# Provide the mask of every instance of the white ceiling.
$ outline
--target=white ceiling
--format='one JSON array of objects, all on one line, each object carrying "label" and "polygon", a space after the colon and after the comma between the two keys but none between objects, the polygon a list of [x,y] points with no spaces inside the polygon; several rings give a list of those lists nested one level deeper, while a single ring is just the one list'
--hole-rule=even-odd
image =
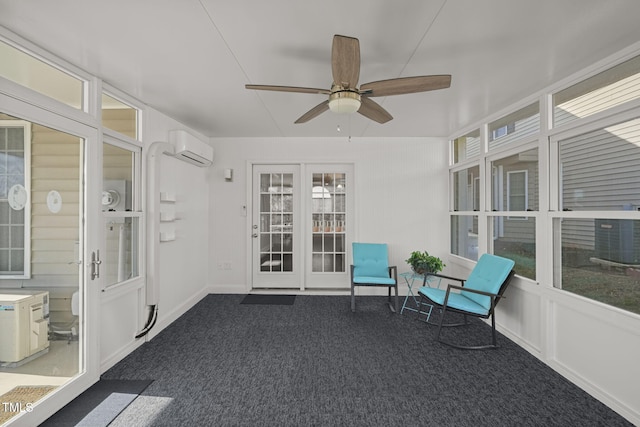
[{"label": "white ceiling", "polygon": [[[640,0],[326,0],[313,2],[301,0],[81,0],[0,0],[0,25],[94,75],[203,134],[212,137],[335,137],[337,124],[354,136],[447,136],[640,40]],[[375,99],[395,117],[393,121],[380,125],[357,114],[345,116],[327,112],[305,124],[293,124],[298,117],[325,99],[322,95],[250,91],[243,88],[246,83],[330,88],[332,82],[330,65],[331,45],[335,33],[359,38],[361,49],[360,83],[413,75],[452,74],[451,89]]]}]

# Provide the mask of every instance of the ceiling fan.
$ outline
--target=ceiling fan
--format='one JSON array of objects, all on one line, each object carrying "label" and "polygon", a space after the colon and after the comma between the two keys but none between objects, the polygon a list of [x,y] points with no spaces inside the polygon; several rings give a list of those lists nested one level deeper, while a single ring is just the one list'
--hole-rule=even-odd
[{"label": "ceiling fan", "polygon": [[385,123],[393,118],[384,108],[370,98],[375,97],[414,93],[441,89],[450,87],[451,75],[434,75],[398,78],[379,81],[362,84],[358,89],[358,82],[360,70],[360,53],[359,40],[356,38],[338,35],[334,35],[332,49],[331,62],[333,78],[333,83],[330,90],[324,89],[288,86],[258,85],[248,84],[244,86],[248,89],[318,94],[329,95],[327,99],[304,114],[294,122],[297,124],[304,123],[316,117],[327,110],[342,113],[352,113],[356,111],[366,117],[379,123]]}]

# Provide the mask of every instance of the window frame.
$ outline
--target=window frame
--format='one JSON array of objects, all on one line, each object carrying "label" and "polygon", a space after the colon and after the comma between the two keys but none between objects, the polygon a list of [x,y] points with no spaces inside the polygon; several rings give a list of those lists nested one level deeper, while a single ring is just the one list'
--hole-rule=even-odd
[{"label": "window frame", "polygon": [[[524,209],[521,211],[528,211],[529,202],[528,187],[529,182],[528,179],[528,170],[525,169],[521,170],[507,171],[507,182],[506,199],[507,205],[506,210],[510,212],[514,210],[511,208],[512,190],[512,186],[511,177],[517,174],[524,174],[523,185],[524,186],[523,190],[524,204]],[[510,220],[522,220],[526,218],[519,216],[508,216],[507,218]]]},{"label": "window frame", "polygon": [[[115,138],[107,135],[103,135],[103,146],[106,144],[131,152],[133,156],[132,165],[131,202],[131,210],[116,211],[102,210],[103,222],[103,226],[106,228],[110,221],[127,218],[132,220],[137,219],[137,236],[135,236],[136,246],[138,250],[137,258],[135,259],[137,275],[126,279],[122,281],[117,281],[113,283],[107,283],[106,279],[103,282],[103,291],[115,289],[144,280],[146,275],[144,265],[144,240],[146,225],[145,217],[143,209],[142,186],[142,147],[138,144],[132,144],[124,139],[129,139],[124,135],[117,133],[119,138]],[[134,239],[134,236],[132,236],[132,243]]]}]

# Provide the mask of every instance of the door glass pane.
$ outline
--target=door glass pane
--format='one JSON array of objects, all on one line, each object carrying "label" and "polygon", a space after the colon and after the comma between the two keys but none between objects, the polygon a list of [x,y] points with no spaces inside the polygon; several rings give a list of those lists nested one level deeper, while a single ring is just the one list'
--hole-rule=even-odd
[{"label": "door glass pane", "polygon": [[134,173],[135,157],[135,152],[111,144],[105,143],[103,146],[103,184],[102,205],[103,211],[122,212],[132,210],[132,189]]},{"label": "door glass pane", "polygon": [[260,179],[260,272],[293,272],[293,208],[294,204],[293,183],[293,173],[261,173]]},{"label": "door glass pane", "polygon": [[312,184],[310,193],[312,201],[311,225],[312,231],[312,272],[345,272],[345,264],[346,254],[345,250],[346,216],[346,198],[347,194],[346,181],[346,173],[312,173]]},{"label": "door glass pane", "polygon": [[133,278],[139,275],[138,268],[139,246],[138,248],[139,224],[139,217],[108,217],[106,220],[106,228],[105,232],[106,240],[106,254],[101,257],[103,261],[102,268],[105,286],[110,286]]},{"label": "door glass pane", "polygon": [[[102,255],[102,267],[105,280],[103,285],[110,286],[139,276],[140,212],[136,208],[134,190],[136,186],[135,180],[136,174],[136,162],[138,158],[138,147],[132,147],[135,151],[106,143],[103,146],[103,180],[102,207],[105,227],[106,253]],[[169,220],[173,220],[173,215],[168,213],[160,217]]]},{"label": "door glass pane", "polygon": [[[83,269],[81,265],[83,210],[83,155],[84,139],[33,123],[5,115],[0,112],[0,128],[21,122],[28,138],[14,135],[0,142],[6,151],[21,150],[21,166],[4,164],[4,178],[15,172],[21,172],[24,192],[17,193],[8,202],[0,204],[0,244],[3,250],[0,256],[0,265],[3,269],[24,267],[24,277],[19,278],[3,275],[0,293],[0,390],[0,395],[11,392],[20,393],[26,387],[35,387],[38,395],[30,400],[32,404],[72,378],[80,372],[83,324],[81,283]],[[8,418],[18,414],[21,409],[0,405]],[[31,212],[25,211],[28,205],[23,203],[24,199],[31,205]],[[6,178],[15,184],[17,180]]]}]

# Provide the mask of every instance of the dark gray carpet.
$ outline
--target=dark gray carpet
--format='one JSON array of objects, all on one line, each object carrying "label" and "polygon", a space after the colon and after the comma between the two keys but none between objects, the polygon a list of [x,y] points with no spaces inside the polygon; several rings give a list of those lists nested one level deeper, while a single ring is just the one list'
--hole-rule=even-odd
[{"label": "dark gray carpet", "polygon": [[107,426],[128,406],[132,403],[135,399],[152,381],[146,380],[100,380],[63,408],[43,423],[42,427],[62,427],[83,426],[92,427]]},{"label": "dark gray carpet", "polygon": [[[298,296],[295,305],[240,305],[243,295],[209,295],[150,342],[142,346],[103,375],[106,379],[154,379],[153,383],[115,420],[114,425],[159,426],[201,425],[206,426],[405,426],[629,426],[628,422],[503,336],[499,336],[500,349],[480,351],[457,350],[432,341],[437,328],[415,320],[414,314],[394,315],[388,309],[385,297],[358,297],[356,313],[351,313],[349,296]],[[490,328],[476,320],[466,331],[458,328],[450,334],[452,339],[466,339],[468,334],[480,333],[488,340]]]},{"label": "dark gray carpet", "polygon": [[248,294],[241,302],[241,304],[252,304],[275,305],[292,305],[295,301],[296,295],[284,295],[262,294]]}]

